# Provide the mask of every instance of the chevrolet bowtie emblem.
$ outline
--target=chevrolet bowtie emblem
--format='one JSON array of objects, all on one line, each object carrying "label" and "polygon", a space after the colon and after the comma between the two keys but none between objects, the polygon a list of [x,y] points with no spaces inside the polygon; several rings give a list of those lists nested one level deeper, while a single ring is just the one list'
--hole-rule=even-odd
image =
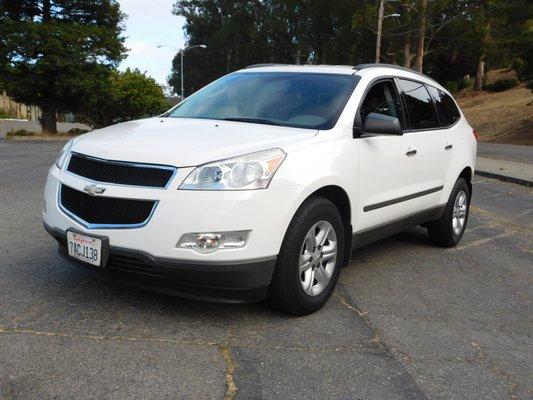
[{"label": "chevrolet bowtie emblem", "polygon": [[89,195],[94,196],[103,194],[105,192],[106,188],[100,187],[94,184],[89,184],[84,187],[84,191],[88,193]]}]

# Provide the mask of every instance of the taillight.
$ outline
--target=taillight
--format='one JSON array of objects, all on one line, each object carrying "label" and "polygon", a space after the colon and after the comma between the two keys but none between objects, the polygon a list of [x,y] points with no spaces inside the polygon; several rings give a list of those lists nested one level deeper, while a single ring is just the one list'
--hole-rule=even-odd
[{"label": "taillight", "polygon": [[472,132],[476,140],[479,140],[479,131],[478,133],[477,129],[474,128]]}]

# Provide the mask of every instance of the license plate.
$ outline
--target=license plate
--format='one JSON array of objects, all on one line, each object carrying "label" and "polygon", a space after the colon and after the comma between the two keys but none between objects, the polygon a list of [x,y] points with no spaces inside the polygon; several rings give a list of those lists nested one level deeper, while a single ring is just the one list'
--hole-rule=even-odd
[{"label": "license plate", "polygon": [[95,266],[101,266],[102,256],[102,239],[70,231],[67,231],[67,240],[68,254],[69,256]]}]

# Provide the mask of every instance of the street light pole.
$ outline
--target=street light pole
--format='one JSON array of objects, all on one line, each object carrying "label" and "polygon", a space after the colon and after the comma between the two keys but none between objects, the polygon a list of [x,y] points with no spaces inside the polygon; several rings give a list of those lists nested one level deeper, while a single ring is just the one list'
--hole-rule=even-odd
[{"label": "street light pole", "polygon": [[183,49],[179,49],[175,47],[167,45],[159,45],[157,46],[158,48],[167,47],[171,48],[179,52],[180,56],[180,64],[181,96],[181,101],[183,101],[184,97],[184,53],[189,50],[198,47],[204,49],[208,47],[204,44],[200,44],[202,45],[195,45],[189,46]]},{"label": "street light pole", "polygon": [[181,68],[180,72],[181,82],[181,101],[183,101],[184,97],[184,68],[183,57],[184,51],[180,51],[181,59]]}]

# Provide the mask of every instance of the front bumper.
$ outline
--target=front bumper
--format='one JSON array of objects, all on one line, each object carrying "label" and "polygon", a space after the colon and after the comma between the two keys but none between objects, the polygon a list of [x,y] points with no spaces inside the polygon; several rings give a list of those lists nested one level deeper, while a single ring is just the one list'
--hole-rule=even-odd
[{"label": "front bumper", "polygon": [[268,257],[261,259],[248,260],[236,262],[195,262],[161,258],[157,258],[143,252],[110,246],[108,259],[105,267],[95,267],[76,260],[67,256],[66,233],[58,229],[54,229],[45,223],[44,227],[49,234],[58,241],[58,253],[66,260],[94,276],[111,282],[176,296],[200,300],[230,303],[252,302],[263,300],[267,293],[276,262],[276,257]]}]

